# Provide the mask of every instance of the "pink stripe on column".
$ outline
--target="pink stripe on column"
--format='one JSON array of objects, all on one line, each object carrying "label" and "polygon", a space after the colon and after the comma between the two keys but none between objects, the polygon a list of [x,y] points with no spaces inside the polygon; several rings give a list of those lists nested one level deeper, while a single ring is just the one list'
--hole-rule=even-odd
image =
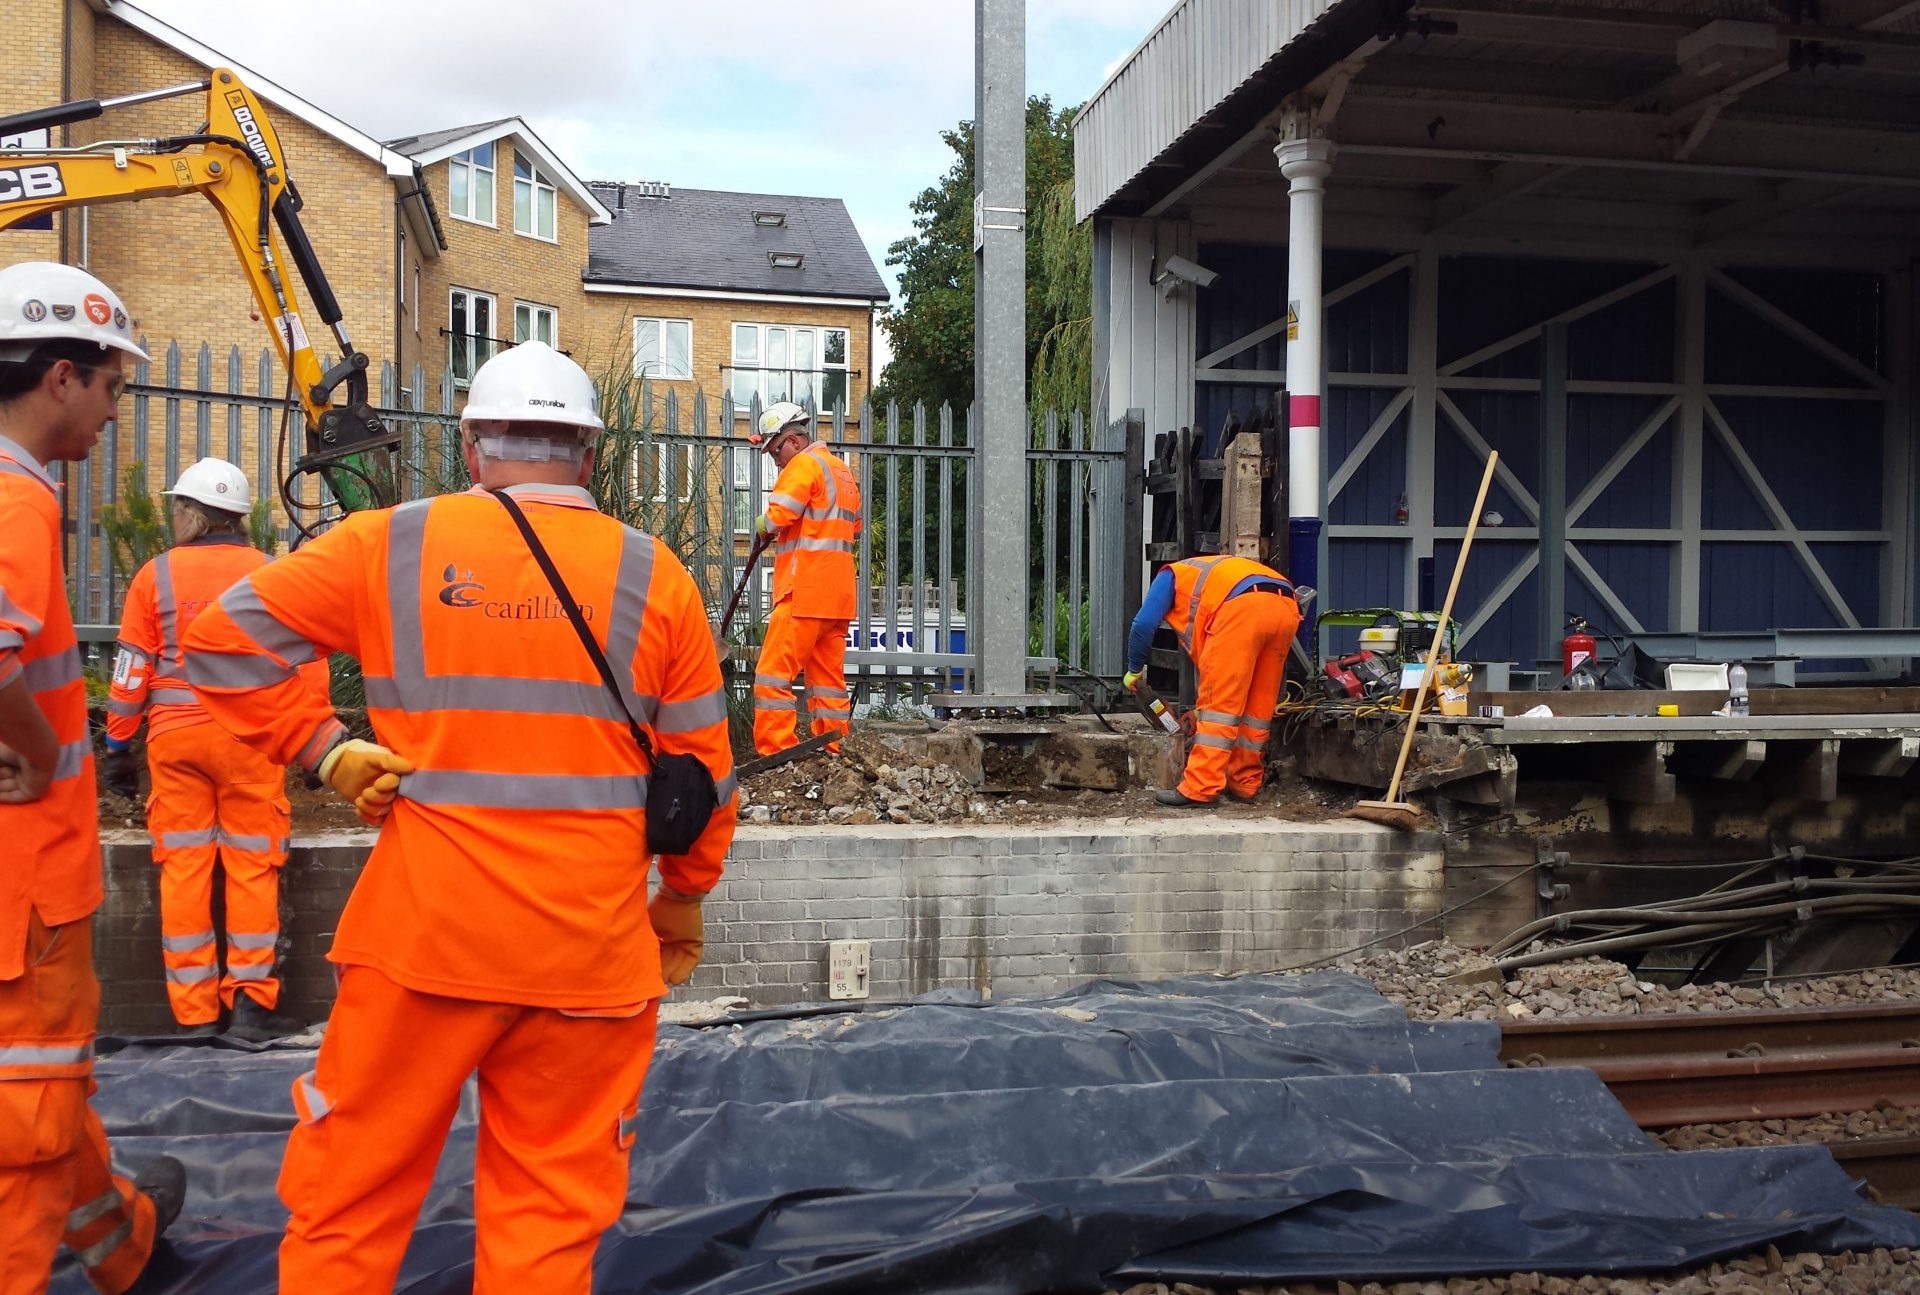
[{"label": "pink stripe on column", "polygon": [[1317,395],[1291,395],[1289,399],[1289,427],[1321,427],[1321,397]]}]

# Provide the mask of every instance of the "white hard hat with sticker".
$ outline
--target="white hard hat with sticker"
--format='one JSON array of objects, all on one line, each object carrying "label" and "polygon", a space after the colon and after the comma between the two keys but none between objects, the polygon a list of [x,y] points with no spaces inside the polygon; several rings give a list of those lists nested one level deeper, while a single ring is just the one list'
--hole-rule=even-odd
[{"label": "white hard hat with sticker", "polygon": [[118,349],[143,362],[150,357],[132,338],[130,317],[119,297],[99,279],[82,269],[54,262],[34,261],[0,268],[0,361],[23,361],[44,341],[73,340]]}]

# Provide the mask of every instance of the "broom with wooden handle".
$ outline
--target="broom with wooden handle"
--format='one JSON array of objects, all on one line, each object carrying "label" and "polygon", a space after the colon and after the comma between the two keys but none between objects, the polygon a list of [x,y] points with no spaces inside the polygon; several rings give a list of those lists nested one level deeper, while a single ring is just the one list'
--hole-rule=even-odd
[{"label": "broom with wooden handle", "polygon": [[1419,825],[1421,810],[1399,799],[1400,787],[1414,740],[1422,706],[1434,677],[1438,656],[1445,642],[1451,614],[1473,540],[1498,463],[1498,452],[1490,451],[1478,494],[1471,512],[1433,640],[1429,649],[1385,800],[1361,800],[1347,811],[1347,815],[1394,828],[1413,830]]}]

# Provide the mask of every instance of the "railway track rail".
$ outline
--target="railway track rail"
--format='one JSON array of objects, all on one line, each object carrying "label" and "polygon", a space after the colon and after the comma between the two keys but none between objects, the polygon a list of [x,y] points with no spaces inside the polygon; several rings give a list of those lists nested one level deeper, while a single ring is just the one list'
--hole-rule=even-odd
[{"label": "railway track rail", "polygon": [[[1738,1012],[1517,1021],[1503,1025],[1501,1057],[1508,1066],[1581,1066],[1594,1070],[1643,1129],[1846,1114],[1883,1105],[1920,1106],[1920,1004],[1877,1004],[1835,1009],[1766,1009]],[[1825,1142],[1837,1161],[1888,1203],[1920,1210],[1920,1137],[1894,1136]]]}]

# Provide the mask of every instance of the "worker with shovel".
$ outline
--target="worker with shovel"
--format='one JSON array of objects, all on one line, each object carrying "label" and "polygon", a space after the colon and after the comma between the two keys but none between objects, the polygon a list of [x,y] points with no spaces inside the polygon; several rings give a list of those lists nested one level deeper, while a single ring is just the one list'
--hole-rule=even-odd
[{"label": "worker with shovel", "polygon": [[[755,676],[755,748],[764,757],[797,744],[794,681],[804,675],[813,736],[842,735],[850,728],[851,702],[844,674],[847,629],[856,609],[855,547],[863,523],[859,487],[848,466],[810,433],[812,417],[798,404],[782,401],[766,409],[749,440],[772,458],[779,474],[768,496],[767,511],[755,519],[756,534],[775,537],[774,602]],[[836,739],[826,749],[838,750]]]},{"label": "worker with shovel", "polygon": [[145,362],[121,301],[100,281],[77,267],[30,261],[0,269],[0,861],[0,1158],[0,1292],[43,1292],[63,1241],[97,1290],[114,1295],[132,1288],[185,1199],[185,1173],[178,1160],[159,1156],[132,1182],[113,1174],[105,1128],[88,1103],[100,993],[92,958],[92,917],[104,894],[86,691],[62,566],[60,490],[45,466],[55,461],[84,462],[119,406],[127,356]]},{"label": "worker with shovel", "polygon": [[1184,559],[1165,566],[1156,576],[1130,629],[1124,685],[1131,690],[1141,685],[1152,635],[1161,623],[1173,629],[1199,672],[1191,749],[1178,787],[1156,792],[1157,802],[1175,807],[1214,804],[1223,791],[1234,800],[1251,801],[1264,784],[1264,755],[1291,645],[1301,617],[1289,582],[1272,568],[1247,558],[1218,555]]}]

